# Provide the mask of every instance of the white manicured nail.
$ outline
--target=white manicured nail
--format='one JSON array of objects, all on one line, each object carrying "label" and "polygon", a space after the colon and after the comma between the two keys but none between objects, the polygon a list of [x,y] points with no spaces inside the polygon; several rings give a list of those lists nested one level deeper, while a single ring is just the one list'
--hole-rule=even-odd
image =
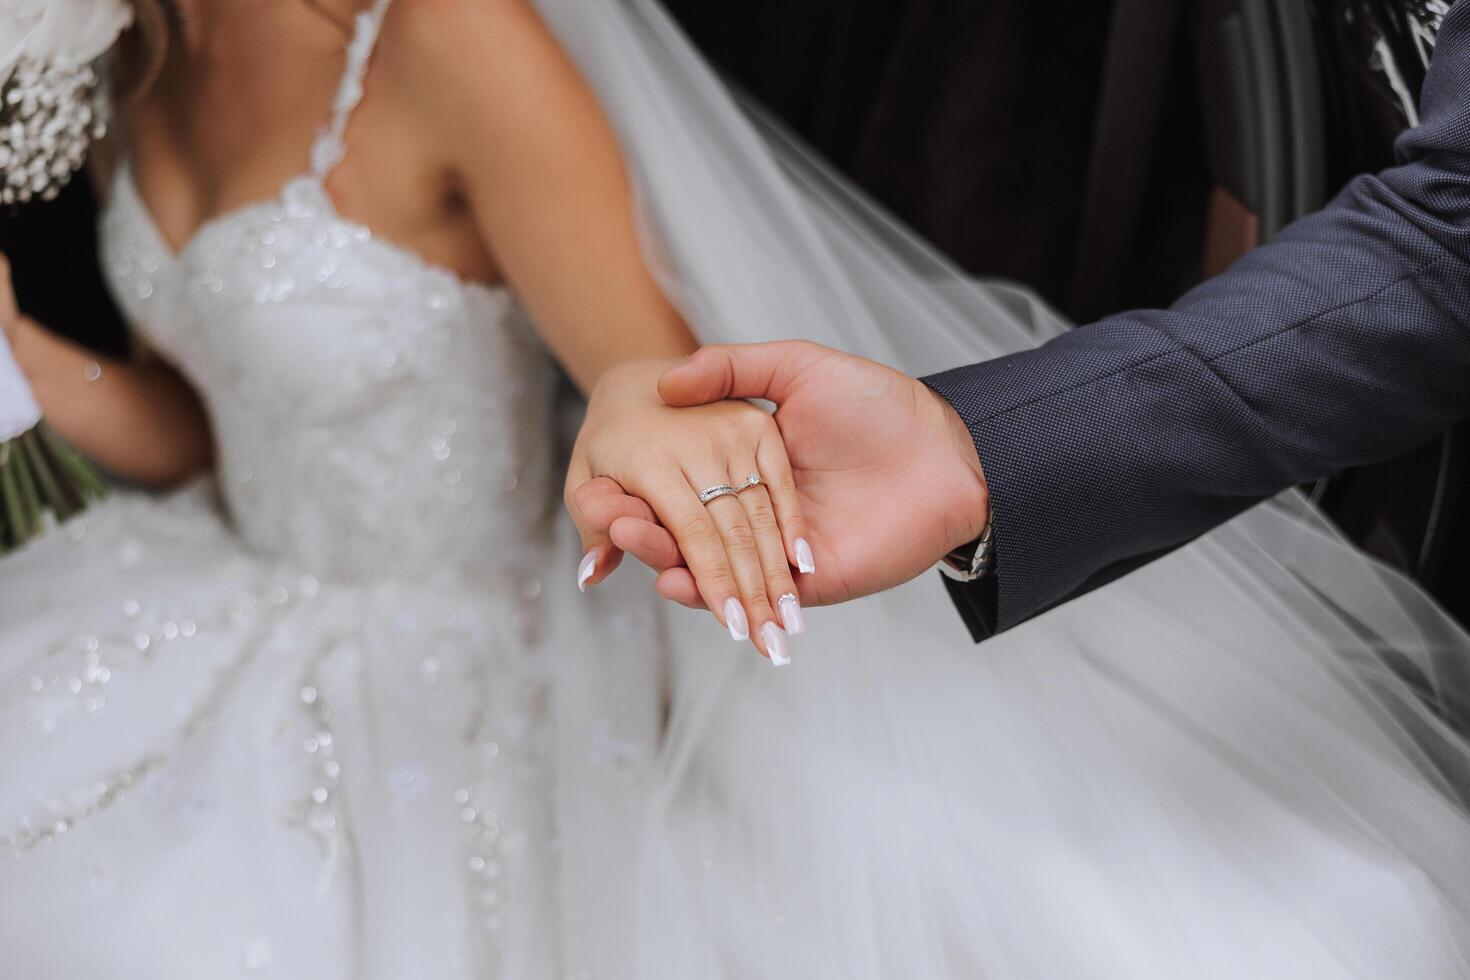
[{"label": "white manicured nail", "polygon": [[793,636],[805,633],[805,625],[803,612],[798,597],[792,593],[785,593],[779,599],[778,606],[786,633]]},{"label": "white manicured nail", "polygon": [[815,570],[814,556],[810,545],[805,538],[797,538],[794,543],[799,571],[805,574],[813,574]]},{"label": "white manicured nail", "polygon": [[589,551],[584,557],[579,565],[577,582],[579,591],[585,592],[587,581],[596,573],[597,556],[595,551]]},{"label": "white manicured nail", "polygon": [[733,640],[739,642],[749,639],[748,623],[745,612],[738,600],[732,597],[727,599],[724,605],[724,614],[727,627]]},{"label": "white manicured nail", "polygon": [[787,665],[791,662],[787,653],[785,633],[773,622],[767,622],[762,628],[762,636],[766,652],[772,664],[777,667]]}]

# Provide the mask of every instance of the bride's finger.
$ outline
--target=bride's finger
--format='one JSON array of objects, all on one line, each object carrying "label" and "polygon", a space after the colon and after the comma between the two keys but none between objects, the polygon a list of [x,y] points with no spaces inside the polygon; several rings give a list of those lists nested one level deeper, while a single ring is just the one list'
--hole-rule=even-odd
[{"label": "bride's finger", "polygon": [[[743,506],[734,495],[724,495],[708,501],[707,509],[720,532],[739,593],[738,601],[748,621],[748,637],[760,652],[778,666],[788,662],[784,631],[780,627],[765,582],[765,576],[754,532]],[[690,485],[703,487],[725,482],[721,480],[709,481],[707,473],[694,475]]]},{"label": "bride's finger", "polygon": [[757,552],[761,562],[767,593],[772,599],[781,625],[790,636],[804,632],[804,620],[780,526],[773,508],[770,496],[763,482],[742,490],[738,496],[755,537]]},{"label": "bride's finger", "polygon": [[644,497],[664,526],[670,530],[697,584],[705,605],[737,641],[749,637],[748,622],[738,597],[739,593],[729,562],[724,540],[712,517],[682,472],[671,468],[653,479]]},{"label": "bride's finger", "polygon": [[783,440],[777,432],[767,432],[757,445],[756,457],[757,465],[774,510],[785,546],[787,562],[806,575],[815,573],[814,557],[792,470]]}]

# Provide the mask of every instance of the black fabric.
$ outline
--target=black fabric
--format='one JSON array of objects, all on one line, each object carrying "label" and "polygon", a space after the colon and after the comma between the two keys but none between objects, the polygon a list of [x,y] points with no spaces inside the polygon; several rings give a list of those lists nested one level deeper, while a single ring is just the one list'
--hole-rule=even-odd
[{"label": "black fabric", "polygon": [[[1084,0],[1036,3],[1013,0],[914,0],[901,4],[871,0],[748,0],[739,4],[670,0],[670,9],[714,63],[772,110],[838,168],[965,268],[987,276],[1012,279],[1030,285],[1060,309],[1066,310],[1110,1]],[[1130,302],[1166,302],[1178,293],[1178,276],[1158,276],[1158,262],[1144,261]],[[1159,183],[1176,180],[1190,182],[1204,201],[1202,165],[1161,164]],[[1177,259],[1182,254],[1173,240],[1168,255]],[[1183,237],[1197,243],[1197,226]],[[1193,246],[1182,252],[1187,265]]]},{"label": "black fabric", "polygon": [[1116,0],[1109,30],[1078,236],[1078,247],[1073,270],[1070,311],[1074,317],[1091,318],[1116,310],[1117,295],[1135,238],[1134,232],[1147,197],[1149,170],[1161,122],[1171,53],[1175,50],[1183,0]]},{"label": "black fabric", "polygon": [[[1276,492],[1301,482],[1410,449],[1470,413],[1470,5],[1462,0],[1447,14],[1421,100],[1422,125],[1397,141],[1402,166],[1354,180],[1326,210],[1304,219],[1167,309],[1127,313],[1075,330],[1037,349],[925,379],[960,412],[972,432],[990,483],[998,551],[994,629],[1004,630],[1177,547]],[[984,623],[969,615],[977,639],[988,634]]]},{"label": "black fabric", "polygon": [[121,318],[108,297],[101,275],[98,256],[95,198],[87,181],[78,175],[53,202],[34,202],[8,209],[0,219],[0,249],[9,259],[19,308],[39,322],[107,355],[120,356],[126,351],[127,340]]}]

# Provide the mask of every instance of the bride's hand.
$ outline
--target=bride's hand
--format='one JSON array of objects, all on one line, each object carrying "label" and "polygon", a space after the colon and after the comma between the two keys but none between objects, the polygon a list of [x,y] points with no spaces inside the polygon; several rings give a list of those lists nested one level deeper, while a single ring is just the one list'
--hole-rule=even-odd
[{"label": "bride's hand", "polygon": [[4,254],[0,252],[0,335],[7,341],[13,342],[15,334],[18,330],[22,319],[14,293],[9,262]]},{"label": "bride's hand", "polygon": [[[658,395],[656,382],[671,361],[640,361],[607,371],[593,392],[568,473],[565,502],[582,533],[586,555],[579,570],[579,587],[600,582],[622,558],[605,531],[617,515],[600,511],[607,501],[634,516],[656,519],[676,536],[704,603],[737,641],[748,638],[775,664],[787,663],[786,634],[802,632],[802,618],[791,566],[810,571],[810,552],[783,442],[770,415],[745,401],[723,401],[695,408],[671,409]],[[760,484],[701,504],[699,491],[720,484],[739,487],[750,474],[759,474]],[[633,497],[596,492],[610,479]]]},{"label": "bride's hand", "polygon": [[[802,579],[801,600],[809,605],[833,604],[891,588],[925,572],[950,550],[977,539],[989,521],[989,490],[974,442],[962,418],[937,394],[922,383],[878,363],[803,341],[706,348],[661,378],[660,392],[669,405],[696,405],[733,397],[765,398],[780,404],[776,417],[823,574]],[[684,567],[677,536],[654,522],[611,481],[598,481],[584,489],[584,512],[601,517],[614,543],[657,571],[659,594],[686,605],[698,605],[697,574]]]}]

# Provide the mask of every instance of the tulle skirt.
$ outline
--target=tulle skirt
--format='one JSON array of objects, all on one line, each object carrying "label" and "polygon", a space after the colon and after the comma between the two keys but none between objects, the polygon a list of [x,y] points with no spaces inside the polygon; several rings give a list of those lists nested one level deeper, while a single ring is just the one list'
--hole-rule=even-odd
[{"label": "tulle skirt", "polygon": [[554,741],[547,661],[534,639],[539,615],[528,584],[442,580],[334,582],[250,552],[225,523],[206,485],[161,500],[123,493],[0,564],[0,972],[15,978],[280,976],[306,978],[559,977],[559,866],[553,807]]},{"label": "tulle skirt", "polygon": [[1283,500],[1242,519],[1294,542],[1300,568],[1320,563],[1337,595],[1307,589],[1297,575],[1262,559],[1247,530],[1231,526],[1119,583],[980,646],[969,643],[937,580],[915,582],[881,604],[812,611],[788,672],[773,671],[739,651],[692,654],[693,638],[675,643],[679,696],[656,801],[645,829],[637,976],[764,977],[1454,977],[1470,975],[1470,828],[1462,719],[1436,677],[1467,665],[1467,640],[1404,580],[1366,564],[1326,531],[1309,531]]},{"label": "tulle skirt", "polygon": [[[810,613],[791,667],[779,671],[727,639],[709,616],[656,607],[645,575],[628,568],[585,597],[574,589],[575,542],[562,541],[539,582],[330,582],[248,552],[200,488],[162,501],[124,494],[0,564],[0,834],[0,940],[14,976],[225,976],[259,969],[283,977],[971,978],[988,977],[1450,977],[1470,974],[1470,832],[1456,674],[1467,664],[1465,637],[1414,590],[1277,501],[1131,577],[980,646],[970,643],[937,581],[926,577],[882,598]],[[1293,544],[1294,570],[1262,559],[1250,535],[1270,530]],[[1302,576],[1315,566],[1332,588],[1307,588]]]}]

